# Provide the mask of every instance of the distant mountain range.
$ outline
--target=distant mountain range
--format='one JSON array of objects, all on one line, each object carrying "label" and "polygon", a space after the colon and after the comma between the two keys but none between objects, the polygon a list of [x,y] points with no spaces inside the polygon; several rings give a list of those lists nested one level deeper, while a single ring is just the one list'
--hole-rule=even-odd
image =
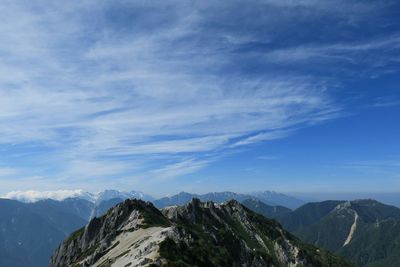
[{"label": "distant mountain range", "polygon": [[202,200],[206,200],[218,202],[222,202],[230,199],[234,199],[240,201],[254,197],[271,206],[279,205],[294,209],[306,203],[304,201],[294,197],[272,191],[264,191],[248,193],[247,194],[230,192],[215,192],[204,194],[193,194],[185,192],[181,192],[175,195],[161,198],[156,200],[154,197],[139,191],[131,191],[127,192],[115,190],[107,190],[97,193],[92,193],[81,190],[61,190],[59,191],[47,191],[43,192],[33,191],[19,191],[13,192],[3,195],[3,198],[16,200],[28,203],[46,199],[61,200],[69,198],[74,198],[83,199],[93,203],[100,203],[107,200],[114,199],[120,199],[124,200],[129,198],[142,199],[142,200],[154,202],[156,206],[163,207],[173,205],[181,205],[187,203],[193,198],[198,198]]},{"label": "distant mountain range", "polygon": [[202,201],[212,201],[217,203],[226,201],[232,199],[242,202],[247,199],[257,199],[268,205],[273,206],[284,206],[292,209],[300,206],[305,203],[305,202],[296,198],[286,195],[278,193],[271,191],[265,191],[263,192],[258,192],[245,194],[230,192],[215,192],[204,194],[193,194],[185,192],[180,193],[169,197],[164,197],[153,201],[154,205],[159,208],[163,208],[169,206],[177,205],[181,205],[185,204],[189,202],[194,198],[200,199]]},{"label": "distant mountain range", "polygon": [[33,202],[23,202],[6,199],[0,199],[0,266],[15,267],[23,266],[30,267],[36,267],[47,266],[48,259],[58,244],[73,231],[81,227],[94,217],[99,217],[111,208],[129,198],[141,198],[152,201],[157,208],[162,209],[173,206],[182,206],[191,202],[194,197],[205,202],[221,203],[234,199],[249,209],[266,217],[279,221],[285,229],[307,242],[339,254],[360,266],[400,266],[400,209],[371,200],[343,201],[325,201],[305,204],[293,210],[279,203],[290,203],[295,206],[302,201],[282,194],[267,191],[248,194],[242,194],[230,192],[217,192],[199,195],[182,192],[176,195],[155,200],[149,196],[139,192],[133,191],[127,193],[114,190],[107,190],[98,194],[83,193],[61,200],[45,199]]}]

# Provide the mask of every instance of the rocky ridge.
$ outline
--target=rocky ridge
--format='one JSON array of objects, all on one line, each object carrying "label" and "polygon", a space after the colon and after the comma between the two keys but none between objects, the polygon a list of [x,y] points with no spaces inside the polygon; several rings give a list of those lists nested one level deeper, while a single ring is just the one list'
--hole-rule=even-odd
[{"label": "rocky ridge", "polygon": [[80,229],[63,242],[53,255],[50,263],[50,267],[72,266],[76,267],[97,266],[246,266],[352,266],[340,258],[318,248],[305,244],[281,228],[279,223],[252,212],[234,200],[219,204],[211,202],[202,202],[195,198],[189,203],[183,206],[168,207],[160,211],[154,207],[151,203],[138,200],[127,200],[111,209],[106,214],[99,218],[95,218],[84,228]]}]

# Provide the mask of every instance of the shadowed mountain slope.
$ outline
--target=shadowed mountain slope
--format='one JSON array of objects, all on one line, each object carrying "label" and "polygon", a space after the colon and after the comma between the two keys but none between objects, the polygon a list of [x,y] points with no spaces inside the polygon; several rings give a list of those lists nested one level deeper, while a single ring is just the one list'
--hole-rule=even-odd
[{"label": "shadowed mountain slope", "polygon": [[400,219],[400,209],[396,207],[383,204],[374,200],[366,199],[367,200],[344,201],[328,201],[306,204],[292,212],[286,214],[279,218],[282,225],[304,241],[322,247],[339,254],[354,262],[358,266],[368,266],[391,267],[399,266],[400,260]]}]

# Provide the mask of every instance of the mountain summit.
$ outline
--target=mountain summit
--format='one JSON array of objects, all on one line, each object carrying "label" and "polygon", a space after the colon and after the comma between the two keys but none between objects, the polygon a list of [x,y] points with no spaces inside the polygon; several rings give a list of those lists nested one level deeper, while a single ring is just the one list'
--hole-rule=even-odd
[{"label": "mountain summit", "polygon": [[217,204],[213,202],[201,202],[195,199],[183,206],[172,206],[159,211],[151,203],[138,200],[129,199],[111,209],[103,217],[93,219],[83,228],[75,232],[61,244],[52,257],[50,267],[73,266],[190,266],[336,266],[344,267],[351,265],[340,258],[310,245],[305,244],[281,228],[280,224],[275,221],[267,219],[249,210],[236,201],[232,200],[221,204]]}]

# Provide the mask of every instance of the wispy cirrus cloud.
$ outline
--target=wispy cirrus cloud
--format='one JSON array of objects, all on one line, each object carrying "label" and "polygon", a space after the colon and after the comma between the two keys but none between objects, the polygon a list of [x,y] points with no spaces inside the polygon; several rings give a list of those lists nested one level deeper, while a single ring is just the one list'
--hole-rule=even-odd
[{"label": "wispy cirrus cloud", "polygon": [[[301,25],[312,25],[315,19],[323,16],[336,21],[338,13],[331,8],[336,4],[317,1],[251,1],[244,10],[238,3],[191,4],[178,1],[176,5],[160,1],[153,2],[141,1],[70,1],[62,5],[32,1],[23,4],[16,2],[3,2],[0,7],[4,12],[0,42],[0,143],[9,155],[15,155],[13,162],[2,159],[5,163],[22,169],[21,176],[35,166],[35,172],[65,180],[82,178],[83,185],[88,177],[110,176],[121,177],[131,173],[142,176],[159,176],[174,177],[194,172],[214,162],[211,158],[243,146],[286,137],[302,127],[330,120],[341,115],[343,107],[333,99],[330,90],[332,79],[312,73],[292,72],[275,67],[284,62],[295,63],[312,57],[326,64],[325,58],[340,58],[362,62],[354,54],[383,49],[397,52],[399,35],[360,42],[341,40],[332,45],[295,38],[291,41],[283,33],[290,32],[294,18],[298,18]],[[346,18],[344,27],[362,22],[377,6],[355,1],[342,1],[349,9],[363,11],[356,14],[349,12],[340,14],[341,19]],[[298,12],[306,12],[309,16],[297,17]],[[21,149],[30,156],[21,156]],[[328,38],[324,32],[320,38]]]},{"label": "wispy cirrus cloud", "polygon": [[390,97],[381,97],[375,100],[375,101],[372,105],[373,107],[380,108],[386,108],[391,107],[400,106],[400,100],[398,97],[392,96],[388,96]]},{"label": "wispy cirrus cloud", "polygon": [[[265,57],[276,62],[286,63],[301,62],[307,63],[314,61],[327,62],[332,61],[348,63],[356,65],[369,63],[373,66],[372,61],[376,61],[375,64],[388,64],[398,59],[395,56],[393,59],[393,51],[397,54],[400,47],[400,35],[397,33],[391,36],[388,36],[355,42],[316,45],[316,44],[305,46],[296,46],[282,49],[278,49],[265,54]],[[379,51],[379,53],[370,54],[374,51]],[[365,57],[368,53],[370,57]]]},{"label": "wispy cirrus cloud", "polygon": [[208,165],[214,161],[211,159],[205,160],[187,159],[186,159],[179,162],[171,164],[169,164],[161,168],[153,170],[152,172],[158,180],[161,179],[168,179],[177,177],[195,172],[203,168]]},{"label": "wispy cirrus cloud", "polygon": [[286,137],[291,133],[288,131],[283,131],[277,130],[279,131],[264,132],[245,138],[237,142],[232,144],[231,147],[236,147],[254,144],[257,143],[264,141],[268,141],[282,138]]}]

